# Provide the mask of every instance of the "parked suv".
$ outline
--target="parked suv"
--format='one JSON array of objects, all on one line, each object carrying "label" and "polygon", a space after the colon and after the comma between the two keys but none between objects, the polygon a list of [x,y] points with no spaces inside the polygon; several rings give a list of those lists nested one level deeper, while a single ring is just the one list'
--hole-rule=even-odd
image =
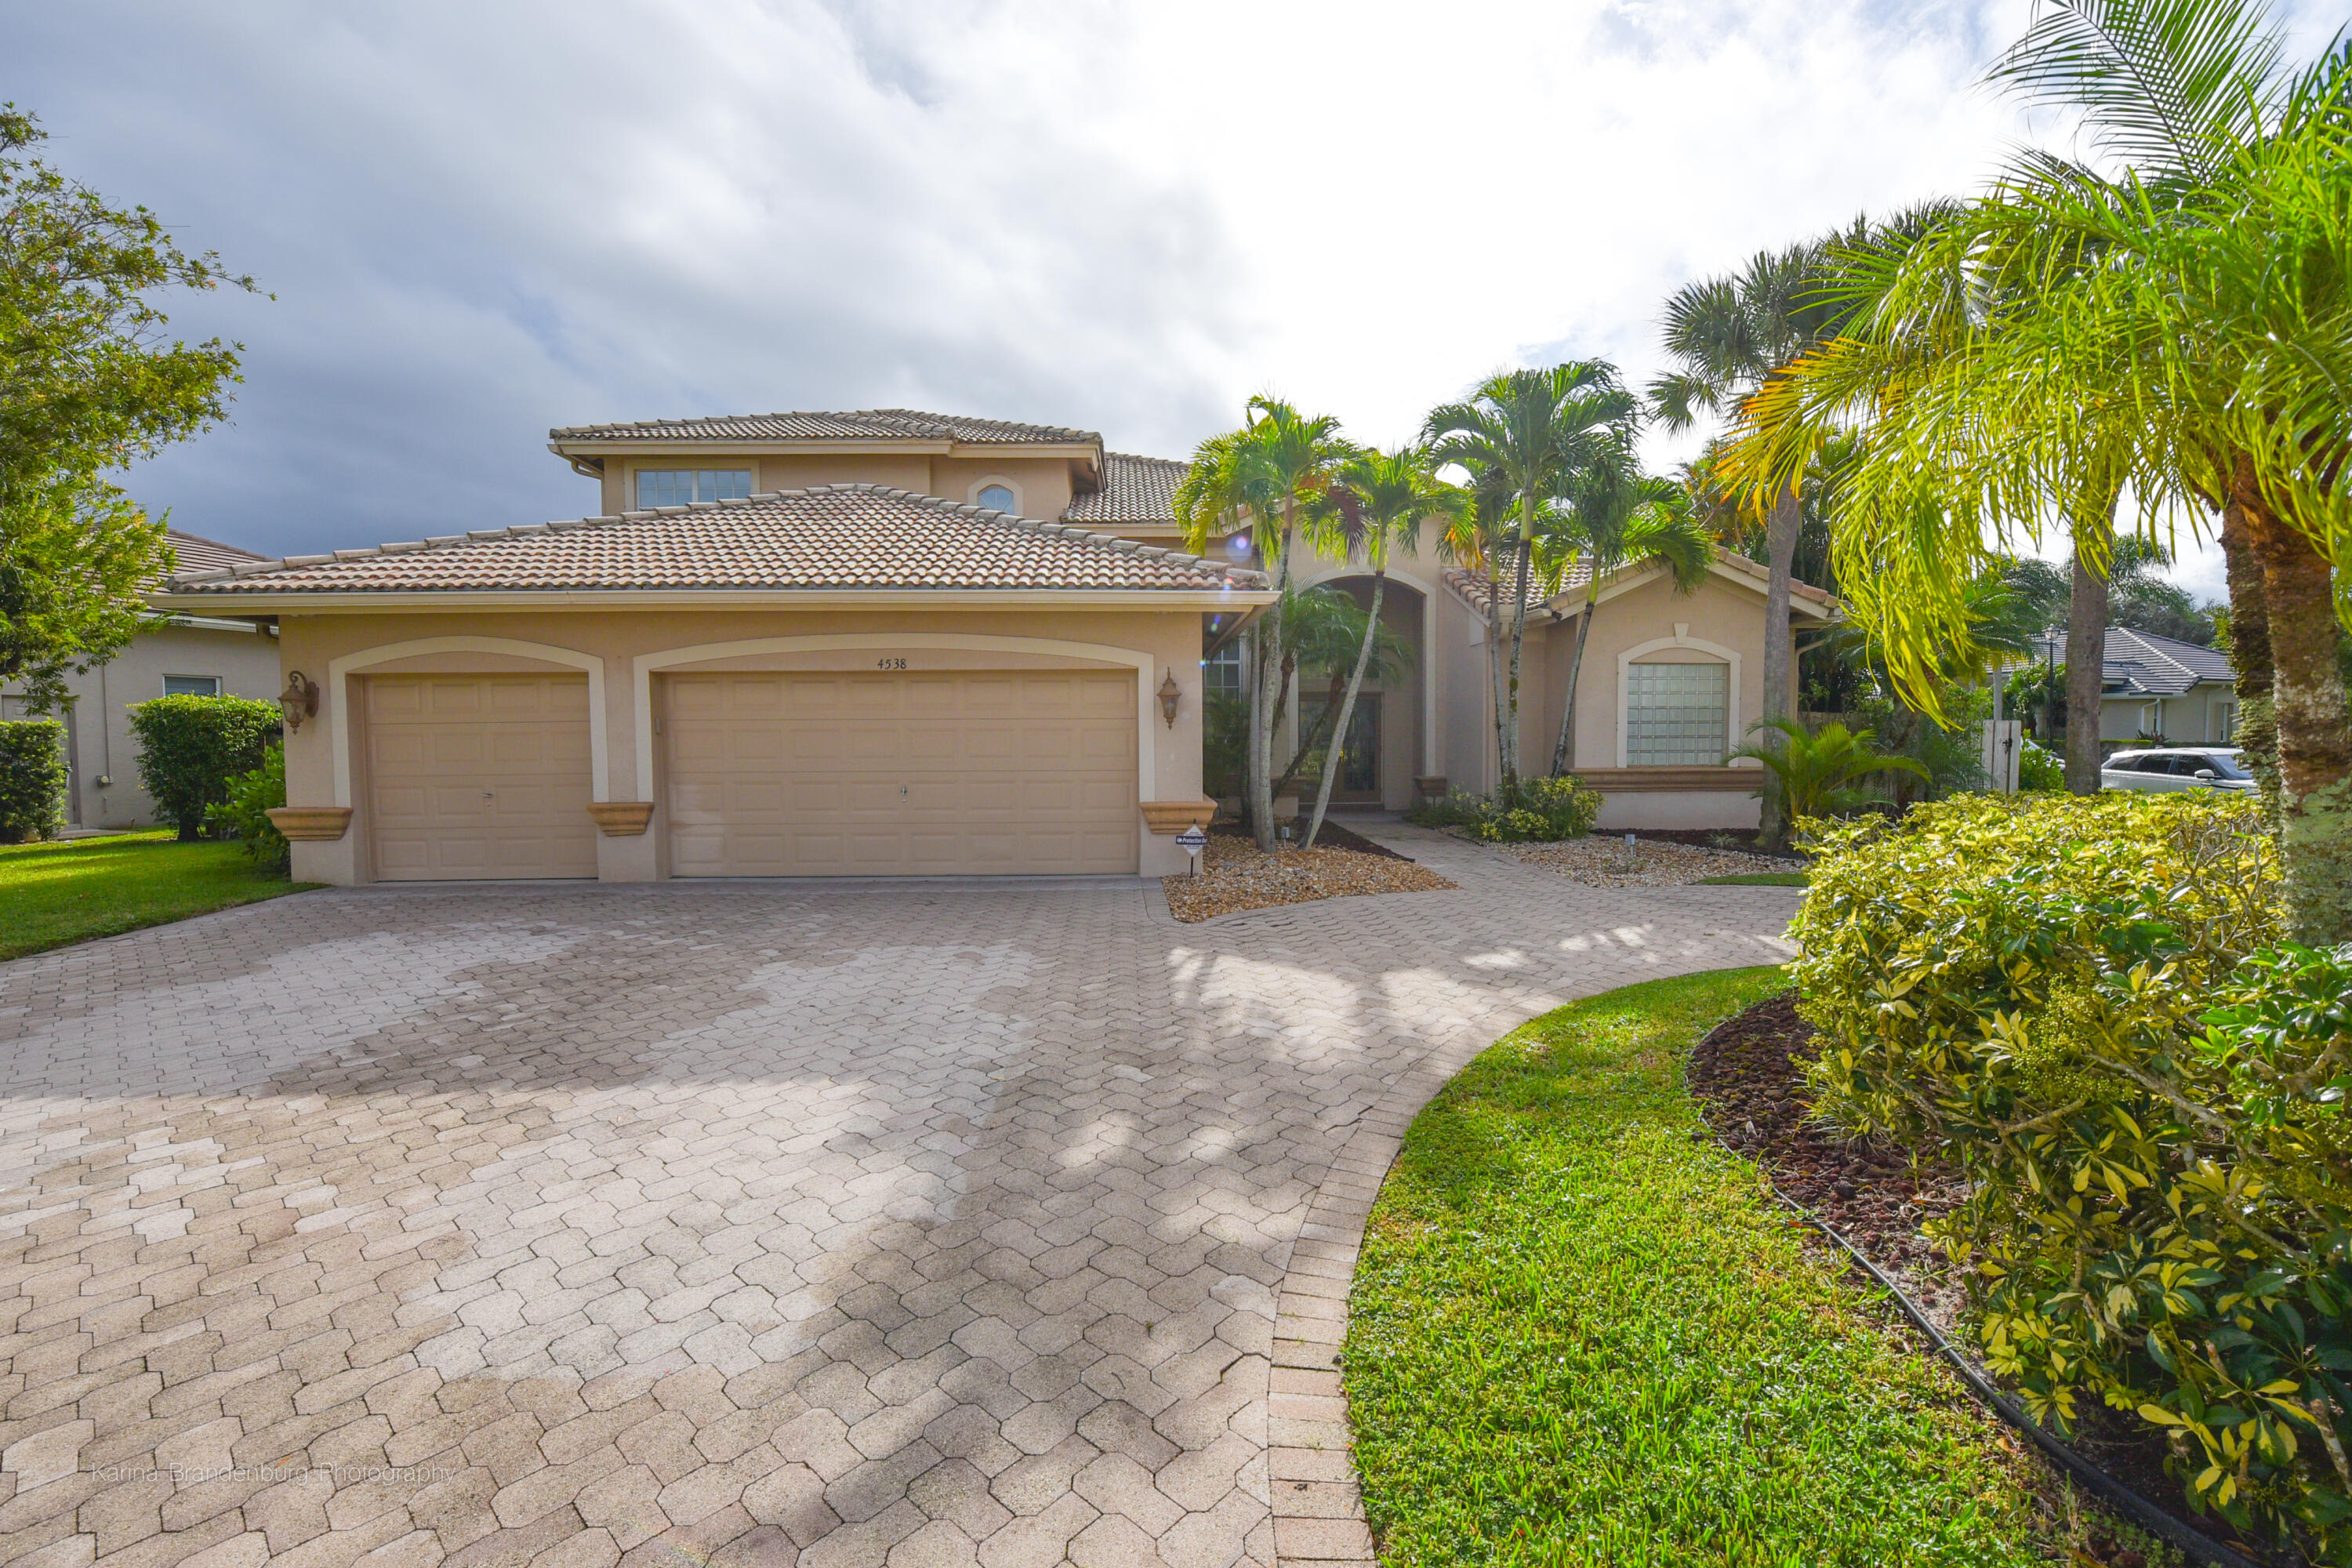
[{"label": "parked suv", "polygon": [[2259,786],[2243,766],[2237,748],[2232,747],[2150,749],[2118,752],[2101,765],[2102,788],[2154,791],[2171,791],[2205,788],[2250,792]]}]

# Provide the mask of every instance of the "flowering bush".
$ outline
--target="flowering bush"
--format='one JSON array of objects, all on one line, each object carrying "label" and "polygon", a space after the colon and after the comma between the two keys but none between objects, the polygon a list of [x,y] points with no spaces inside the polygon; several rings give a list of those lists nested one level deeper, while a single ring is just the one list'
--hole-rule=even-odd
[{"label": "flowering bush", "polygon": [[1523,779],[1495,800],[1454,792],[1438,800],[1419,802],[1405,813],[1409,821],[1431,827],[1464,826],[1484,842],[1552,841],[1582,837],[1590,832],[1605,797],[1572,776]]},{"label": "flowering bush", "polygon": [[2332,952],[2279,945],[2279,869],[2257,802],[2201,793],[1962,798],[1922,806],[1896,826],[1874,819],[1822,833],[1798,930],[1805,953],[1793,967],[1821,1052],[1809,1072],[1818,1113],[1853,1131],[1889,1135],[1965,1168],[1973,1192],[1935,1233],[1974,1272],[1987,1365],[2015,1386],[2036,1417],[2066,1427],[2088,1396],[2164,1428],[2192,1498],[2242,1527],[2290,1537],[2315,1559],[2352,1563],[2352,947]]}]

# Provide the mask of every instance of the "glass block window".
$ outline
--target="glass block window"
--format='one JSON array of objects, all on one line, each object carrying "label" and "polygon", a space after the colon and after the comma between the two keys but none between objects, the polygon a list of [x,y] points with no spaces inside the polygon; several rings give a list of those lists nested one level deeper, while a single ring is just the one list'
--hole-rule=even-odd
[{"label": "glass block window", "polygon": [[221,678],[215,676],[167,675],[163,678],[163,696],[194,696],[215,697],[221,695]]},{"label": "glass block window", "polygon": [[1635,663],[1628,666],[1627,762],[1632,766],[1722,765],[1728,751],[1727,665],[1721,663]]},{"label": "glass block window", "polygon": [[635,474],[637,489],[636,507],[641,510],[712,500],[747,498],[751,493],[750,470],[696,469],[692,470],[640,470]]}]

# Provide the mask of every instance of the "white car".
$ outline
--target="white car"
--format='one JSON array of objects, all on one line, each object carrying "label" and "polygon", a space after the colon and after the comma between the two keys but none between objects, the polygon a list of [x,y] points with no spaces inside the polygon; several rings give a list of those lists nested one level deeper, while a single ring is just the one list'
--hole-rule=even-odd
[{"label": "white car", "polygon": [[2169,791],[2206,788],[2231,791],[2252,791],[2259,785],[2243,766],[2239,750],[2231,746],[2134,750],[2116,752],[2105,760],[2101,768],[2101,784],[2104,789]]}]

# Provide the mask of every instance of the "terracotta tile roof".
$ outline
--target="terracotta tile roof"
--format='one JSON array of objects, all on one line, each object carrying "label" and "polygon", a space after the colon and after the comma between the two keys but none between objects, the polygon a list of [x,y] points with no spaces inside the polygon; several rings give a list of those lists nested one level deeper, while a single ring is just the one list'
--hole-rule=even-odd
[{"label": "terracotta tile roof", "polygon": [[571,521],[546,523],[240,565],[231,570],[175,576],[169,591],[178,595],[246,598],[278,593],[907,589],[1174,591],[1264,587],[1262,574],[1183,553],[872,484],[846,483]]},{"label": "terracotta tile roof", "polygon": [[262,561],[267,558],[253,552],[173,529],[166,529],[166,540],[173,549],[178,574],[230,570],[242,563]]},{"label": "terracotta tile roof", "polygon": [[1174,528],[1173,493],[1190,467],[1183,461],[1106,451],[1100,489],[1075,498],[1063,514],[1065,521],[1151,525],[1162,528]]},{"label": "terracotta tile roof", "polygon": [[[2217,650],[2124,627],[2109,626],[2103,645],[2103,685],[2107,695],[2175,696],[2186,693],[2200,683],[2234,683],[2235,674],[2227,656]],[[2048,643],[2053,661],[2065,660],[2066,634],[2057,631],[2047,637],[2033,639],[2036,651]]]},{"label": "terracotta tile roof", "polygon": [[858,439],[890,440],[950,440],[965,444],[1101,445],[1099,434],[1076,429],[898,409],[877,409],[843,412],[793,412],[650,420],[551,429],[551,440],[701,440],[759,442]]},{"label": "terracotta tile roof", "polygon": [[[1565,595],[1580,593],[1591,583],[1590,559],[1580,558],[1563,574],[1557,587],[1548,592],[1532,579],[1526,591],[1529,618],[1540,616],[1556,620],[1568,618],[1561,610],[1552,608],[1552,602]],[[1445,571],[1444,579],[1472,609],[1483,616],[1488,615],[1493,591],[1486,573],[1456,568]],[[1737,553],[1718,549],[1716,562],[1756,581],[1759,587],[1769,580],[1769,569]],[[1792,597],[1818,607],[1813,613],[1823,614],[1834,608],[1835,597],[1823,590],[1801,582],[1791,582]]]}]

